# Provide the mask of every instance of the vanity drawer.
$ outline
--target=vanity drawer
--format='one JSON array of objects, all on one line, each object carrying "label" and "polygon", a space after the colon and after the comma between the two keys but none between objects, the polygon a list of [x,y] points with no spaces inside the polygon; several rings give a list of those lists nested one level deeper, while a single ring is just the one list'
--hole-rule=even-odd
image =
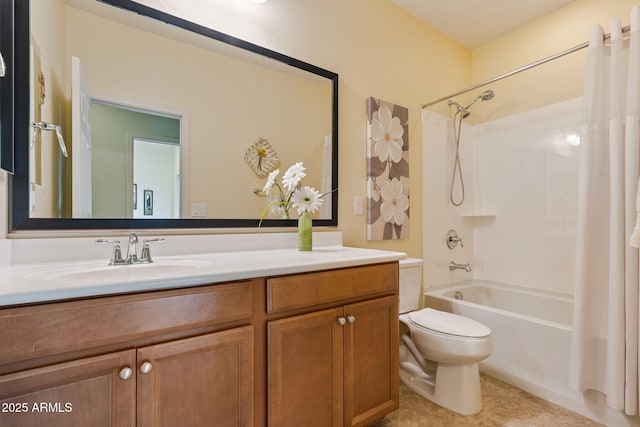
[{"label": "vanity drawer", "polygon": [[388,263],[302,274],[271,278],[267,279],[267,312],[271,313],[363,297],[398,293],[398,277],[399,271],[398,262]]},{"label": "vanity drawer", "polygon": [[240,282],[174,290],[116,296],[4,309],[0,309],[0,364],[15,360],[33,358],[133,340],[159,334],[247,319],[248,324],[253,312],[253,281]]}]

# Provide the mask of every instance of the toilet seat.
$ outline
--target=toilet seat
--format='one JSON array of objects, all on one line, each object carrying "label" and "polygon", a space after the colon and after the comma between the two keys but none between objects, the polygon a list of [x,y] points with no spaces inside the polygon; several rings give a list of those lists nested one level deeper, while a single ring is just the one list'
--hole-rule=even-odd
[{"label": "toilet seat", "polygon": [[491,330],[486,326],[476,321],[462,316],[429,308],[426,308],[421,310],[412,312],[408,315],[409,319],[415,326],[419,328],[444,334],[470,338],[482,338],[490,336]]}]

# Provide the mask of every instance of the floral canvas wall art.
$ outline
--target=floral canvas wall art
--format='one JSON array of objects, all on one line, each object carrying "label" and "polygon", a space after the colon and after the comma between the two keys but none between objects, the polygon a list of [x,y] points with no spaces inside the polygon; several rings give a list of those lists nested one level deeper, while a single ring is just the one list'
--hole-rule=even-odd
[{"label": "floral canvas wall art", "polygon": [[367,240],[384,240],[403,239],[409,237],[410,198],[409,185],[409,164],[408,109],[370,96],[367,100]]}]

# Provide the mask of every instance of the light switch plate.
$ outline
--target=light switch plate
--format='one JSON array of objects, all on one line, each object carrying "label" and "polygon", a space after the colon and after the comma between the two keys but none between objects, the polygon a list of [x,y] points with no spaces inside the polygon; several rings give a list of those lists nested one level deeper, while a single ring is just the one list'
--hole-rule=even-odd
[{"label": "light switch plate", "polygon": [[191,209],[191,213],[192,217],[205,217],[206,215],[206,203],[192,203]]},{"label": "light switch plate", "polygon": [[361,196],[355,196],[354,199],[354,215],[363,215],[363,197]]}]

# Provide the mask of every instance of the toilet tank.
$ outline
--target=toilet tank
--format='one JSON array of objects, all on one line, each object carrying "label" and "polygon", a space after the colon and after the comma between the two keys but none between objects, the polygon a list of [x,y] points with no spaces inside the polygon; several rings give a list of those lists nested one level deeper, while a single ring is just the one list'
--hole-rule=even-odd
[{"label": "toilet tank", "polygon": [[404,313],[412,311],[418,308],[421,302],[421,294],[422,274],[423,260],[415,258],[408,258],[399,260],[399,287],[400,295],[399,312]]}]

